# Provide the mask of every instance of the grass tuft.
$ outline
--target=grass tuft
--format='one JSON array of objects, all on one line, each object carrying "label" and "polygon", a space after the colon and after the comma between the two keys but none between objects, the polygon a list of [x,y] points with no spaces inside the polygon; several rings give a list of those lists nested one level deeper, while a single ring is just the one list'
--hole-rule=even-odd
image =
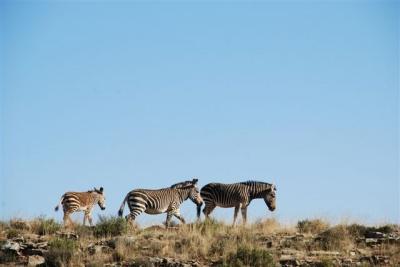
[{"label": "grass tuft", "polygon": [[93,229],[93,232],[96,237],[101,237],[116,236],[126,234],[128,231],[128,223],[124,218],[109,216],[111,217],[103,216],[99,216],[99,221]]},{"label": "grass tuft", "polygon": [[230,254],[222,266],[245,267],[243,266],[260,267],[264,267],[275,266],[273,258],[266,250],[254,247],[244,246],[243,245],[238,247],[235,253]]},{"label": "grass tuft", "polygon": [[50,241],[49,242],[49,251],[45,254],[46,264],[48,266],[62,266],[69,265],[72,260],[74,255],[76,252],[78,248],[78,244],[76,241],[69,239],[60,238],[56,238]]},{"label": "grass tuft", "polygon": [[309,220],[308,219],[304,220],[298,221],[297,226],[298,231],[301,233],[311,233],[313,234],[320,233],[328,229],[329,228],[329,224],[326,222],[320,219]]},{"label": "grass tuft", "polygon": [[44,217],[40,217],[36,219],[31,223],[32,228],[31,231],[39,235],[50,235],[55,233],[61,229],[62,229],[62,226],[53,219],[47,219]]}]

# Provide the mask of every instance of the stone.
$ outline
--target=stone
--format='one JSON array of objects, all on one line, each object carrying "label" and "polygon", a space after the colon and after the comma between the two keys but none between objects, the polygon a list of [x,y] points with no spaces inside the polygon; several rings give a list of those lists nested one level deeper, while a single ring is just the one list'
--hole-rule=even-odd
[{"label": "stone", "polygon": [[366,231],[365,237],[368,238],[385,238],[386,236],[387,235],[381,232],[375,231],[368,231],[367,233]]},{"label": "stone", "polygon": [[14,251],[19,252],[19,251],[21,248],[19,244],[19,243],[7,240],[5,244],[4,243],[1,249],[4,250],[10,250]]},{"label": "stone", "polygon": [[366,238],[365,241],[366,244],[370,246],[372,246],[378,244],[378,239],[374,238]]},{"label": "stone", "polygon": [[74,240],[78,240],[79,239],[79,235],[73,232],[67,232],[60,231],[56,232],[56,235],[60,237]]},{"label": "stone", "polygon": [[37,255],[33,255],[28,257],[28,266],[35,266],[45,263],[45,258],[41,256]]},{"label": "stone", "polygon": [[280,258],[279,263],[280,263],[282,267],[296,266],[300,266],[301,263],[300,262],[296,257],[288,255],[282,255]]},{"label": "stone", "polygon": [[315,256],[330,256],[335,257],[340,255],[340,252],[334,251],[312,251],[311,250],[310,255]]}]

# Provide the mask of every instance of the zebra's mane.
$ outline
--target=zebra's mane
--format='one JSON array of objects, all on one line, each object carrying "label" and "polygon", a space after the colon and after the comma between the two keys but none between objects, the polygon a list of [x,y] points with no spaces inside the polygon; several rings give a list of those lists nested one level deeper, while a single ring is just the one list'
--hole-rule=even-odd
[{"label": "zebra's mane", "polygon": [[272,185],[272,184],[260,181],[253,180],[249,180],[247,181],[239,183],[245,185],[257,184]]},{"label": "zebra's mane", "polygon": [[95,192],[99,194],[102,194],[103,192],[103,187],[100,187],[100,189],[94,188],[94,190],[88,190],[87,193],[91,193]]},{"label": "zebra's mane", "polygon": [[195,185],[197,183],[198,179],[192,179],[194,180],[189,180],[181,182],[174,184],[171,186],[169,187],[172,188],[178,189],[189,188],[191,186]]}]

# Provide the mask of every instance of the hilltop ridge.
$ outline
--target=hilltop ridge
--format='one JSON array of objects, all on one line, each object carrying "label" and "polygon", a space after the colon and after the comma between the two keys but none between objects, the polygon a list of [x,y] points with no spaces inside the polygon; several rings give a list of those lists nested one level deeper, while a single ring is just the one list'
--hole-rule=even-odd
[{"label": "hilltop ridge", "polygon": [[31,221],[11,220],[0,224],[0,265],[63,266],[164,266],[168,267],[211,266],[400,266],[400,225],[367,226],[358,224],[346,224],[332,225],[320,219],[299,221],[296,225],[289,227],[282,226],[276,220],[268,219],[244,226],[239,225],[235,227],[213,220],[191,224],[179,225],[166,229],[163,225],[144,228],[129,226],[123,218],[101,217],[98,223],[95,227],[86,227],[76,224],[72,229],[66,230],[52,219],[40,218]]}]

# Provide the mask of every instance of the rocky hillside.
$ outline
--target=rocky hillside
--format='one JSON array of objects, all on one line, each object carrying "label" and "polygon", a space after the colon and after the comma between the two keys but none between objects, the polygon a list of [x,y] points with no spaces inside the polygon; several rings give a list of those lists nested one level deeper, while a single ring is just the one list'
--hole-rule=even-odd
[{"label": "rocky hillside", "polygon": [[284,227],[274,220],[267,220],[245,226],[232,227],[215,221],[211,221],[174,227],[166,230],[162,225],[145,228],[128,226],[124,220],[116,218],[101,218],[95,227],[76,226],[67,230],[51,219],[40,218],[32,221],[13,220],[0,223],[0,265],[61,266],[204,266],[400,266],[400,227],[396,225],[386,225],[373,227],[356,224],[332,226],[322,220],[305,220],[292,227]]}]

